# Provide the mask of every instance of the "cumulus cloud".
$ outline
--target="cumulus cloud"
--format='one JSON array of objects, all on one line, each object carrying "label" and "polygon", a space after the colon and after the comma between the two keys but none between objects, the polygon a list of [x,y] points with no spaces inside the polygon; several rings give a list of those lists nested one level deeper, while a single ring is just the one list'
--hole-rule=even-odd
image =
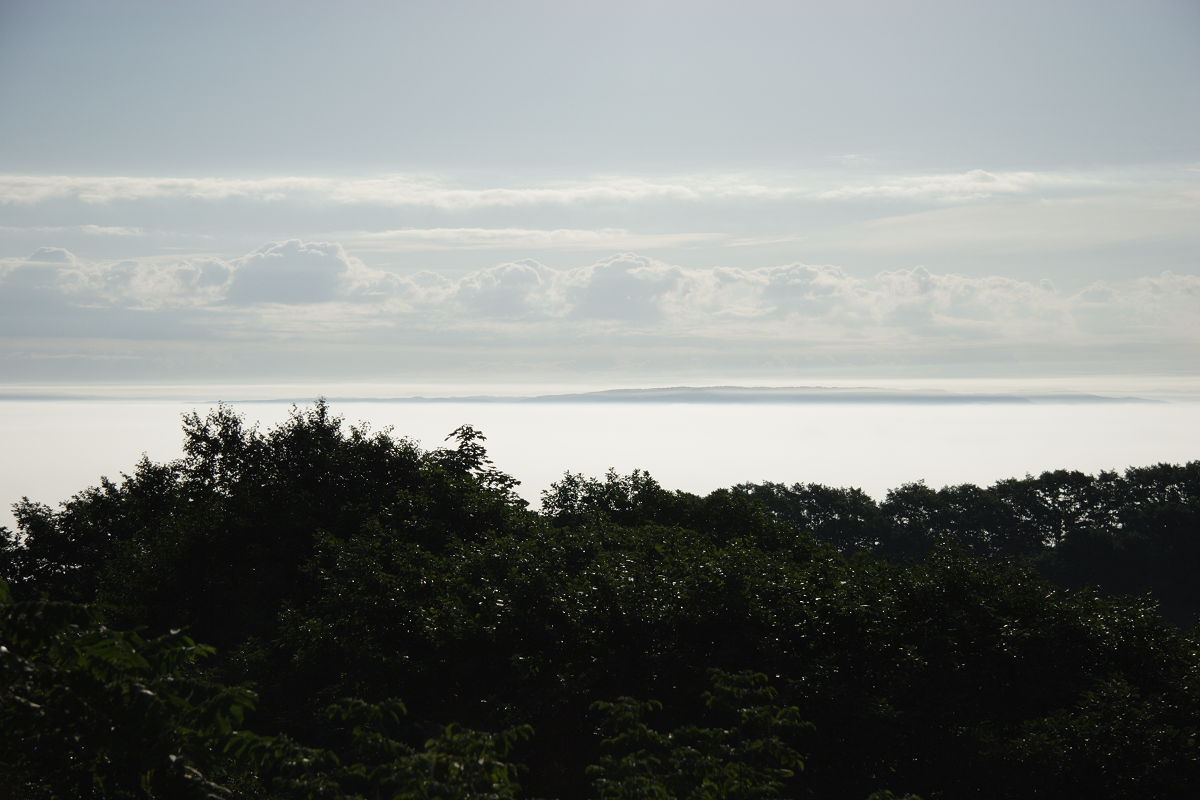
[{"label": "cumulus cloud", "polygon": [[301,303],[328,302],[337,299],[342,285],[360,263],[351,264],[352,260],[340,244],[316,243],[304,243],[298,240],[270,244],[236,260],[236,267],[226,296],[229,301],[240,304],[267,302],[294,304]]},{"label": "cumulus cloud", "polygon": [[166,262],[125,260],[104,262],[87,262],[64,248],[42,247],[23,259],[6,259],[0,270],[0,291],[6,299],[25,305],[31,310],[41,307],[93,307],[106,306],[133,309],[167,309],[202,306],[222,299],[231,271],[230,265],[218,259],[198,259]]},{"label": "cumulus cloud", "polygon": [[374,347],[402,341],[471,341],[475,347],[518,347],[530,352],[566,352],[572,341],[590,341],[593,348],[674,342],[701,356],[708,349],[738,348],[748,358],[781,358],[794,353],[835,357],[852,349],[884,363],[895,353],[959,346],[966,353],[1024,346],[1029,352],[1066,352],[1073,348],[1175,347],[1178,352],[1200,348],[1200,276],[1167,272],[1125,281],[1096,282],[1079,292],[1063,291],[1047,281],[1025,281],[1000,276],[972,277],[914,267],[858,276],[837,265],[797,263],[751,269],[733,267],[693,268],[626,253],[577,266],[556,268],[533,260],[513,261],[459,275],[424,272],[403,275],[372,269],[337,243],[288,241],[270,243],[240,257],[89,262],[62,248],[43,247],[24,258],[0,260],[0,299],[9,336],[44,330],[48,313],[61,328],[80,314],[113,325],[136,318],[144,333],[147,320],[203,319],[210,336],[236,335],[241,340],[354,341]]},{"label": "cumulus cloud", "polygon": [[458,281],[452,298],[469,312],[494,317],[522,317],[554,315],[562,305],[555,279],[555,272],[538,262],[529,260],[504,264],[471,273]]},{"label": "cumulus cloud", "polygon": [[569,272],[562,277],[569,290],[569,296],[573,302],[571,311],[573,315],[581,318],[622,320],[633,323],[648,323],[662,318],[683,301],[681,294],[686,292],[687,277],[682,269],[633,254],[623,254]]},{"label": "cumulus cloud", "polygon": [[1156,276],[1146,276],[1127,281],[1103,281],[1092,284],[1074,297],[1072,305],[1074,317],[1081,330],[1094,335],[1110,335],[1114,330],[1154,337],[1168,331],[1190,332],[1190,338],[1200,343],[1200,275],[1179,274],[1168,271]]},{"label": "cumulus cloud", "polygon": [[72,276],[74,280],[66,284],[67,290],[78,297],[94,302],[100,300],[112,305],[148,309],[160,309],[204,306],[219,301],[224,295],[232,273],[230,265],[218,259],[193,259],[179,262],[143,262],[128,260],[89,265]]},{"label": "cumulus cloud", "polygon": [[75,266],[79,263],[78,258],[71,252],[63,248],[57,247],[41,247],[36,250],[26,259],[31,262],[57,264],[63,264]]},{"label": "cumulus cloud", "polygon": [[475,315],[532,320],[586,321],[644,325],[667,321],[668,317],[682,312],[689,301],[686,296],[697,289],[705,273],[690,274],[681,268],[627,252],[576,268],[555,269],[531,260],[508,263],[470,273],[454,282],[454,291],[438,296],[425,293],[426,301],[443,301],[441,307],[431,304],[427,309],[436,313],[468,312]]},{"label": "cumulus cloud", "polygon": [[[171,271],[157,271],[153,264],[129,262],[91,263],[62,248],[41,248],[25,258],[0,260],[0,336],[4,337],[10,352],[24,351],[32,357],[48,352],[30,342],[70,339],[92,342],[102,339],[144,340],[160,344],[213,336],[204,326],[196,325],[188,308],[181,303],[148,302],[147,298],[185,291],[176,284],[186,266],[178,265]],[[155,278],[160,285],[150,285]]]},{"label": "cumulus cloud", "polygon": [[1001,276],[977,277],[932,272],[922,267],[887,271],[868,277],[853,276],[836,265],[791,264],[757,269],[680,267],[633,254],[623,254],[576,268],[557,269],[532,261],[514,262],[471,273],[454,280],[437,278],[418,288],[410,277],[396,284],[406,301],[406,309],[450,327],[485,323],[552,324],[561,331],[600,325],[619,335],[651,331],[664,335],[703,335],[819,345],[823,342],[874,341],[884,350],[896,342],[976,341],[1013,342],[1115,340],[1148,332],[1178,340],[1200,340],[1200,277],[1168,273],[1131,281],[1094,284],[1080,293],[1064,292],[1047,281],[1024,281]]},{"label": "cumulus cloud", "polygon": [[24,313],[28,310],[62,306],[65,302],[62,289],[63,277],[76,267],[79,261],[73,253],[62,248],[40,248],[25,259],[7,259],[0,266],[0,308],[5,309],[6,314]]},{"label": "cumulus cloud", "polygon": [[23,259],[7,259],[0,290],[14,291],[19,278],[38,275],[37,284],[67,303],[146,309],[215,308],[223,304],[244,307],[266,304],[299,305],[334,302],[368,303],[426,291],[415,282],[367,267],[338,243],[287,241],[270,243],[254,251],[232,259],[213,257],[134,259],[88,262],[62,247],[42,247]]}]

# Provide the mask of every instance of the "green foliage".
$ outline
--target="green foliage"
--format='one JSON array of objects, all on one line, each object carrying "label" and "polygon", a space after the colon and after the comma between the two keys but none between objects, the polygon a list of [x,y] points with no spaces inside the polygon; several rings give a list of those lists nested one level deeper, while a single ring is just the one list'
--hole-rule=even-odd
[{"label": "green foliage", "polygon": [[1200,781],[1195,720],[1200,718],[1200,648],[1194,635],[1164,621],[1152,601],[1111,596],[1152,590],[1177,621],[1200,612],[1193,573],[1200,564],[1200,462],[1091,476],[1061,471],[982,487],[905,485],[878,504],[860,491],[799,484],[743,485],[702,496],[666,490],[645,472],[591,478],[569,474],[544,494],[541,514],[531,512],[487,455],[482,434],[465,425],[434,451],[345,423],[320,402],[268,432],[249,427],[227,407],[185,419],[185,457],[165,465],[142,461],[131,474],[80,493],[57,509],[24,502],[0,544],[0,572],[23,601],[0,588],[0,723],[15,733],[0,744],[0,761],[23,797],[485,797],[716,798],[721,797],[1164,798]]},{"label": "green foliage", "polygon": [[760,503],[777,517],[792,522],[822,541],[827,542],[844,552],[853,552],[871,550],[879,546],[884,536],[884,517],[874,500],[859,489],[842,489],[813,484],[795,484],[790,487],[777,483],[768,482],[760,484],[746,484],[739,487],[747,496]]},{"label": "green foliage", "polygon": [[6,584],[0,583],[0,728],[6,732],[0,743],[0,760],[9,790],[24,798],[93,797],[116,798],[153,797],[207,798],[231,796],[221,776],[223,742],[237,731],[247,710],[254,706],[254,695],[243,688],[214,685],[188,676],[190,666],[213,651],[176,632],[148,640],[136,633],[110,630],[92,607],[46,600],[14,602]]},{"label": "green foliage", "polygon": [[1019,479],[1007,479],[985,488],[967,484],[934,489],[921,483],[906,484],[889,492],[883,503],[877,503],[857,489],[838,489],[812,484],[747,484],[738,488],[770,510],[780,520],[789,522],[845,553],[870,552],[895,561],[916,561],[929,555],[940,541],[951,541],[973,555],[997,560],[1022,559],[1059,585],[1075,588],[1093,585],[1111,594],[1152,594],[1170,619],[1185,625],[1200,619],[1200,594],[1194,590],[1193,574],[1200,566],[1200,461],[1181,465],[1163,464],[1095,475],[1061,469]]},{"label": "green foliage", "polygon": [[776,691],[766,684],[766,675],[751,673],[730,675],[715,669],[712,673],[713,688],[704,695],[708,726],[686,725],[664,732],[652,728],[645,719],[649,714],[663,709],[657,701],[641,702],[628,697],[593,704],[593,709],[601,714],[606,754],[588,770],[599,800],[631,800],[638,797],[666,800],[754,800],[779,796],[804,763],[790,741],[809,727],[799,721],[797,708],[779,706]]},{"label": "green foliage", "polygon": [[[1179,698],[1175,693],[1146,692],[1123,677],[1115,676],[1098,680],[1071,705],[1028,725],[1012,745],[1014,753],[1024,760],[1040,764],[1042,780],[1036,791],[1043,796],[1072,792],[1095,798],[1169,797],[1183,785],[1194,785],[1199,774],[1194,765],[1200,757],[1195,721],[1198,710],[1194,699]],[[1178,768],[1181,753],[1194,766],[1183,774]],[[1179,714],[1180,709],[1168,706],[1184,702],[1188,714]]]},{"label": "green foliage", "polygon": [[517,766],[505,760],[514,746],[531,735],[529,727],[518,727],[495,735],[448,725],[418,748],[399,740],[397,731],[406,709],[397,699],[374,704],[355,699],[344,699],[325,710],[326,722],[343,738],[332,750],[308,749],[286,739],[248,736],[230,748],[242,763],[252,764],[264,785],[283,797],[334,800],[370,800],[387,797],[408,800],[512,800],[518,796]]},{"label": "green foliage", "polygon": [[602,480],[569,473],[542,493],[542,511],[558,523],[564,525],[607,522],[623,525],[641,525],[656,521],[665,514],[671,514],[675,494],[663,489],[645,470],[635,470],[625,477],[610,469]]},{"label": "green foliage", "polygon": [[349,755],[343,759],[346,764],[333,772],[337,781],[350,788],[346,796],[412,798],[416,800],[508,800],[518,795],[517,766],[504,760],[516,744],[532,736],[532,728],[522,726],[494,734],[464,729],[452,724],[446,726],[420,749],[409,746],[396,739],[391,731],[399,721],[403,707],[394,702],[374,705],[358,701],[344,701],[329,708],[330,716],[350,729]]},{"label": "green foliage", "polygon": [[110,630],[95,609],[75,604],[46,601],[14,602],[7,584],[0,584],[0,715],[6,735],[0,742],[0,755],[8,790],[21,798],[222,798],[272,791],[284,796],[352,800],[385,797],[455,800],[508,800],[517,796],[517,767],[505,760],[514,745],[532,735],[528,725],[493,734],[448,726],[417,748],[393,737],[404,708],[398,701],[373,704],[347,699],[327,709],[327,723],[343,737],[332,750],[303,746],[285,737],[259,735],[242,727],[257,698],[245,688],[215,685],[192,676],[193,666],[214,651],[176,633],[148,640],[135,633]]}]

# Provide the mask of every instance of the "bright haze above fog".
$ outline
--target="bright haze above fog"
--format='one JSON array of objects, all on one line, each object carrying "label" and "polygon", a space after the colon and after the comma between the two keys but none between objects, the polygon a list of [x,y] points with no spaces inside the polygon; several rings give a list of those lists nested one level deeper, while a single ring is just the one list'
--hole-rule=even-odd
[{"label": "bright haze above fog", "polygon": [[814,377],[1185,379],[1200,367],[1200,11],[1193,0],[1130,2],[553,2],[75,2],[15,0],[0,8],[0,379],[8,384],[225,381],[548,382],[633,385],[746,380],[796,386]]}]

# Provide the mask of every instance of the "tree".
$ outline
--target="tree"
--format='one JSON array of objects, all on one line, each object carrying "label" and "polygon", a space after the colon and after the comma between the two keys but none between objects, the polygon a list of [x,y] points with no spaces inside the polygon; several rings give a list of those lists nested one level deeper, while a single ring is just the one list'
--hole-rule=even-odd
[{"label": "tree", "polygon": [[209,798],[234,796],[224,761],[224,747],[237,737],[245,712],[254,706],[254,694],[242,688],[221,686],[196,678],[191,667],[214,651],[175,631],[149,640],[134,632],[110,630],[94,607],[44,600],[15,602],[6,583],[0,582],[0,730],[0,758],[7,790],[22,798]]},{"label": "tree", "polygon": [[602,715],[605,755],[588,770],[599,800],[631,800],[650,797],[659,800],[756,800],[781,796],[805,764],[794,746],[796,736],[812,727],[800,722],[795,706],[781,706],[765,675],[752,673],[727,674],[715,669],[711,675],[714,686],[703,694],[707,725],[688,724],[664,732],[651,727],[645,718],[663,708],[661,703],[624,697],[612,702],[596,702],[592,708]]}]

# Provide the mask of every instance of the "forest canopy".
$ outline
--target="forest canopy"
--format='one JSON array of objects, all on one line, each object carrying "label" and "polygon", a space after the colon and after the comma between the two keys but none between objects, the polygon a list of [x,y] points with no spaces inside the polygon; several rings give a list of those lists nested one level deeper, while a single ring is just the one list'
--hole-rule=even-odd
[{"label": "forest canopy", "polygon": [[665,489],[648,474],[564,475],[532,510],[488,456],[483,433],[464,425],[438,450],[345,421],[321,401],[267,431],[249,425],[228,407],[185,417],[183,457],[163,464],[144,459],[126,476],[88,488],[55,508],[26,501],[15,506],[17,529],[0,531],[0,766],[12,797],[25,798],[690,798],[1167,798],[1200,783],[1200,589],[1200,461],[1097,474],[1057,471],[980,486],[903,485],[878,502],[859,490],[810,484],[750,483],[699,495]]}]

